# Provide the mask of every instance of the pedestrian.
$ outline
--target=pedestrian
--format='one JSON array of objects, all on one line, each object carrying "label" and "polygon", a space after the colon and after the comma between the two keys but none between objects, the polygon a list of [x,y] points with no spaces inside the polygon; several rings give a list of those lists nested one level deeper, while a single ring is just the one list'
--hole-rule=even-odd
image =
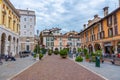
[{"label": "pedestrian", "polygon": [[0,65],[3,64],[2,59],[0,54]]}]

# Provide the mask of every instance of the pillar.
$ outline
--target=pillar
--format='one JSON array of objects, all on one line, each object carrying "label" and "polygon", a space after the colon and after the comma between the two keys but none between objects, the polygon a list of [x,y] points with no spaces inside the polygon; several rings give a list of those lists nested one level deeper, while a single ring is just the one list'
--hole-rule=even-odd
[{"label": "pillar", "polygon": [[93,51],[94,52],[95,52],[94,43],[92,43]]},{"label": "pillar", "polygon": [[103,56],[105,54],[104,45],[103,43],[100,43],[101,48]]}]

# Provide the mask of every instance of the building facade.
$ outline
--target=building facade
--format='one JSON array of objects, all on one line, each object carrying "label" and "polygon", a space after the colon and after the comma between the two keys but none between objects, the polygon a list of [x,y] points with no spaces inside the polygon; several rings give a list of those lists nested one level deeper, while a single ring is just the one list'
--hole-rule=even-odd
[{"label": "building facade", "polygon": [[18,9],[18,11],[20,15],[20,51],[33,51],[34,47],[34,43],[35,35],[34,37],[35,32],[35,28],[36,20],[35,12],[30,10],[24,10]]},{"label": "building facade", "polygon": [[13,57],[14,56],[19,52],[19,45],[18,47],[19,43],[19,29],[20,25],[19,27],[20,18],[19,14],[15,8],[9,0],[0,0],[0,53],[2,56],[7,55],[11,53],[12,53]]},{"label": "building facade", "polygon": [[[83,48],[87,48],[89,51],[89,53],[94,52],[98,50],[102,50],[103,54],[115,54],[120,53],[120,7],[119,7],[115,10],[112,12],[108,14],[108,7],[106,7],[102,10],[104,10],[104,17],[102,18],[100,18],[96,15],[95,15],[93,20],[89,20],[88,26],[87,29],[85,24],[84,27],[85,29],[81,32],[79,33],[81,40],[81,47]],[[96,18],[98,19],[95,19]]]},{"label": "building facade", "polygon": [[48,29],[50,30],[47,29],[42,31],[42,35],[43,39],[42,37],[43,41],[42,39],[43,43],[42,44],[48,49],[56,50],[54,49],[56,49],[60,50],[64,48],[70,48],[71,51],[76,50],[78,50],[76,49],[80,47],[80,37],[79,37],[77,32],[73,31],[68,32],[64,34],[61,34],[60,31],[62,29],[56,28],[52,28],[54,29]]}]

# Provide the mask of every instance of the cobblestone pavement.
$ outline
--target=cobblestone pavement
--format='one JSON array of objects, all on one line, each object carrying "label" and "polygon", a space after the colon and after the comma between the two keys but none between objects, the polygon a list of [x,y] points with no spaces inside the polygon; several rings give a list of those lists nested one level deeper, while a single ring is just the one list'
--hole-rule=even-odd
[{"label": "cobblestone pavement", "polygon": [[16,61],[7,61],[6,63],[4,60],[2,65],[0,65],[0,80],[6,80],[16,74],[22,70],[35,63],[37,61],[33,60],[33,58],[31,56],[30,57],[22,58],[16,58]]},{"label": "cobblestone pavement", "polygon": [[61,56],[51,55],[53,56],[48,56],[41,61],[38,62],[31,67],[26,70],[20,74],[14,77],[12,80],[104,80],[104,79],[95,74],[90,71],[89,71],[81,66],[77,64],[69,59],[63,59],[59,57]]},{"label": "cobblestone pavement", "polygon": [[95,67],[95,63],[91,63],[87,62],[83,61],[85,62],[79,63],[79,64],[84,66],[97,73],[105,77],[109,80],[120,80],[120,66],[114,65],[113,65],[109,62],[105,62],[102,64],[101,62],[100,67],[101,68]]}]

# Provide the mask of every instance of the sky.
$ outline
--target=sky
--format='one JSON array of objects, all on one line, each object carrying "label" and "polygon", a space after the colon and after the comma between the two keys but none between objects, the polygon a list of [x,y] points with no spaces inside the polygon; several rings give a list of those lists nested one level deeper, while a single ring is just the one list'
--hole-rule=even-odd
[{"label": "sky", "polygon": [[88,20],[93,19],[95,14],[98,14],[102,19],[103,15],[103,9],[105,6],[109,6],[109,13],[115,9],[118,8],[118,0],[10,0],[14,6],[18,9],[22,9],[26,10],[28,8],[30,10],[34,10],[36,14],[36,22],[35,31],[37,30],[41,31],[45,29],[49,29],[55,27],[61,28],[63,33],[70,31],[74,31],[72,30],[79,32],[83,29],[83,25],[88,23]]}]

